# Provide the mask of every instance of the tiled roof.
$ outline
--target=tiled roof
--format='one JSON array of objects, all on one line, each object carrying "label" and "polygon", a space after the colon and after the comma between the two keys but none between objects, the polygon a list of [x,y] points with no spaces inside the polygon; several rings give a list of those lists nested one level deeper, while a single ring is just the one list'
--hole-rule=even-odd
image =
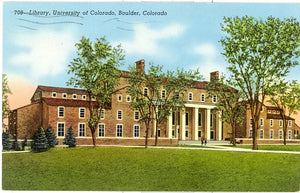
[{"label": "tiled roof", "polygon": [[[48,105],[59,106],[63,106],[80,107],[89,107],[90,103],[89,101],[81,100],[64,99],[52,98],[43,98],[43,102],[44,100]],[[94,101],[91,102],[94,107],[99,107],[99,106],[98,102]]]},{"label": "tiled roof", "polygon": [[283,111],[279,108],[274,106],[266,106],[267,110],[272,110],[279,111]]},{"label": "tiled roof", "polygon": [[202,89],[206,89],[206,85],[210,82],[202,81],[204,82],[196,81],[193,83],[194,88]]},{"label": "tiled roof", "polygon": [[68,93],[81,94],[88,94],[88,92],[86,90],[82,89],[66,88],[57,87],[45,86],[40,85],[37,87],[43,91],[54,92]]},{"label": "tiled roof", "polygon": [[[281,115],[279,114],[267,114],[267,119],[282,119]],[[287,120],[294,120],[294,119],[288,116],[285,116]]]}]

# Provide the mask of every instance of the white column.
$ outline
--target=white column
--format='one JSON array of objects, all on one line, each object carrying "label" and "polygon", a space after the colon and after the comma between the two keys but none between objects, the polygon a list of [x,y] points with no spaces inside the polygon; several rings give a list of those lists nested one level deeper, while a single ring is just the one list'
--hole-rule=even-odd
[{"label": "white column", "polygon": [[155,110],[155,112],[153,116],[154,117],[153,124],[153,135],[155,138],[156,134],[156,125],[157,123],[156,118],[156,114],[158,111],[158,107],[156,107]]},{"label": "white column", "polygon": [[184,108],[181,113],[182,113],[181,124],[181,140],[185,140],[185,133],[186,127],[185,123],[186,121],[186,117],[185,112],[186,114],[185,108]]},{"label": "white column", "polygon": [[219,116],[218,115],[219,121],[219,129],[218,127],[219,131],[218,134],[219,132],[219,136],[218,140],[222,140],[222,121],[221,116],[222,112],[220,110],[218,114]]},{"label": "white column", "polygon": [[210,139],[210,118],[211,110],[210,109],[206,109],[206,119],[207,117],[206,124],[206,136],[208,142]]},{"label": "white column", "polygon": [[168,131],[169,135],[168,134],[170,140],[172,137],[172,120],[173,116],[172,118],[173,112],[171,112],[168,118],[168,127],[169,131],[168,129],[169,133]]},{"label": "white column", "polygon": [[194,136],[195,140],[198,140],[198,115],[199,111],[198,113],[198,108],[194,108]]}]

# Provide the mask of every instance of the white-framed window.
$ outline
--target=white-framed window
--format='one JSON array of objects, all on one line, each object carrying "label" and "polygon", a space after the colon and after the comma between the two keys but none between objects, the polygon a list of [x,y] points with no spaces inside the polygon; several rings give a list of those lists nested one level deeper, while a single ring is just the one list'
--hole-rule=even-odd
[{"label": "white-framed window", "polygon": [[292,121],[290,119],[288,122],[288,126],[291,127],[292,127]]},{"label": "white-framed window", "polygon": [[282,127],[283,125],[283,120],[279,120],[279,126]]},{"label": "white-framed window", "polygon": [[136,111],[134,113],[134,120],[137,121],[139,120],[139,113],[140,112]]},{"label": "white-framed window", "polygon": [[279,131],[279,139],[282,139],[283,134],[283,130],[281,128]]},{"label": "white-framed window", "polygon": [[249,130],[249,137],[252,137],[253,135],[253,130],[251,130],[253,129]]},{"label": "white-framed window", "polygon": [[201,138],[202,134],[201,136],[201,130],[198,130],[198,138]]},{"label": "white-framed window", "polygon": [[75,94],[73,94],[72,97],[73,99],[77,99],[77,95]]},{"label": "white-framed window", "polygon": [[198,126],[202,126],[202,113],[200,111],[198,114]]},{"label": "white-framed window", "polygon": [[84,107],[80,107],[79,110],[79,118],[85,118],[85,108]]},{"label": "white-framed window", "polygon": [[288,139],[292,139],[292,131],[290,130],[288,130]]},{"label": "white-framed window", "polygon": [[67,98],[67,93],[62,93],[62,98]]},{"label": "white-framed window", "polygon": [[56,92],[52,92],[52,97],[55,98],[57,97],[57,93]]},{"label": "white-framed window", "polygon": [[264,110],[264,107],[261,107],[261,112],[265,111]]},{"label": "white-framed window", "polygon": [[254,119],[250,118],[250,125],[253,125],[253,120]]},{"label": "white-framed window", "polygon": [[186,114],[185,125],[188,126],[189,124],[189,113],[187,111]]},{"label": "white-framed window", "polygon": [[179,99],[179,92],[176,92],[174,93],[175,99]]},{"label": "white-framed window", "polygon": [[273,119],[270,119],[270,126],[273,127]]},{"label": "white-framed window", "polygon": [[134,125],[134,137],[139,137],[140,135],[140,126],[138,125]]},{"label": "white-framed window", "polygon": [[165,98],[166,96],[166,92],[167,91],[163,90],[161,92],[161,98]]},{"label": "white-framed window", "polygon": [[123,131],[122,133],[123,127],[123,125],[121,124],[117,124],[116,129],[116,136],[118,137],[122,137]]},{"label": "white-framed window", "polygon": [[58,107],[58,116],[59,118],[63,118],[64,116],[64,107],[60,107],[62,106]]},{"label": "white-framed window", "polygon": [[92,101],[96,101],[96,97],[94,96],[92,96],[91,99]]},{"label": "white-framed window", "polygon": [[[100,119],[104,119],[105,117],[105,110],[103,109],[101,109],[100,115]],[[99,108],[99,110],[100,110],[100,109]]]},{"label": "white-framed window", "polygon": [[263,126],[264,124],[264,119],[262,117],[260,120],[260,126]]},{"label": "white-framed window", "polygon": [[260,131],[260,139],[263,139],[264,137],[264,130],[262,128]]},{"label": "white-framed window", "polygon": [[61,122],[58,122],[57,125],[57,136],[60,137],[64,137],[65,135],[65,123]]},{"label": "white-framed window", "polygon": [[85,124],[83,123],[79,123],[78,128],[78,136],[80,137],[84,137],[85,135]]},{"label": "white-framed window", "polygon": [[86,100],[86,95],[82,95],[82,100]]},{"label": "white-framed window", "polygon": [[210,127],[213,127],[213,113],[211,113],[210,116]]},{"label": "white-framed window", "polygon": [[205,102],[205,94],[203,92],[201,95],[201,102]]},{"label": "white-framed window", "polygon": [[144,96],[148,96],[148,88],[146,86],[143,90],[143,92]]},{"label": "white-framed window", "polygon": [[188,94],[188,99],[189,101],[193,100],[193,94],[194,93],[190,92]]},{"label": "white-framed window", "polygon": [[173,110],[172,115],[172,125],[175,125],[175,112]]},{"label": "white-framed window", "polygon": [[270,139],[273,139],[274,137],[274,131],[272,130],[270,130]]},{"label": "white-framed window", "polygon": [[131,99],[130,95],[127,95],[126,98],[126,102],[130,102],[131,100]]},{"label": "white-framed window", "polygon": [[161,131],[162,130],[158,129],[158,137],[161,137]]},{"label": "white-framed window", "polygon": [[122,95],[120,94],[116,96],[118,97],[117,98],[118,102],[121,102],[122,100]]},{"label": "white-framed window", "polygon": [[117,113],[117,120],[122,120],[122,110],[118,110]]},{"label": "white-framed window", "polygon": [[212,100],[213,103],[216,103],[217,101],[217,96],[215,95],[213,95]]},{"label": "white-framed window", "polygon": [[99,124],[98,127],[98,136],[100,137],[104,137],[105,135],[105,125],[103,124]]},{"label": "white-framed window", "polygon": [[188,139],[189,135],[189,130],[185,130],[185,137],[187,137]]}]

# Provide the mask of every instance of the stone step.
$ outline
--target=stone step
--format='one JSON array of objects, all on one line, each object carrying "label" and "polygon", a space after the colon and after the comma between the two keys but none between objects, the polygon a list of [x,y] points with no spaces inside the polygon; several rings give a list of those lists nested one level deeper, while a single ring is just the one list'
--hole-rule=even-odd
[{"label": "stone step", "polygon": [[[201,141],[199,140],[183,140],[178,142],[180,143],[178,144],[183,145],[201,145]],[[230,141],[221,141],[211,140],[206,142],[208,143],[206,144],[211,145],[229,145],[230,143]]]}]

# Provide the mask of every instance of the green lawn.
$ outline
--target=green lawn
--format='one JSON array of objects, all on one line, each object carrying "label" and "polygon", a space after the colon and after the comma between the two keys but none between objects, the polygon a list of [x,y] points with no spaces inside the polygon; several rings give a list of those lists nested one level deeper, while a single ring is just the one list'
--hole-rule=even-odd
[{"label": "green lawn", "polygon": [[[264,150],[281,151],[299,151],[300,153],[300,145],[258,145],[258,149],[260,150]],[[235,147],[241,148],[252,149],[252,145],[238,145]],[[233,147],[232,145],[229,147]]]},{"label": "green lawn", "polygon": [[162,149],[123,147],[77,147],[73,149],[65,148],[55,148],[47,152],[39,153],[10,153],[2,154],[3,177],[2,180],[4,190],[83,190],[88,191],[92,190],[103,191],[231,191],[274,192],[278,191],[282,192],[295,191],[299,191],[300,173],[300,155],[288,154],[256,153],[211,151],[196,149]]}]

